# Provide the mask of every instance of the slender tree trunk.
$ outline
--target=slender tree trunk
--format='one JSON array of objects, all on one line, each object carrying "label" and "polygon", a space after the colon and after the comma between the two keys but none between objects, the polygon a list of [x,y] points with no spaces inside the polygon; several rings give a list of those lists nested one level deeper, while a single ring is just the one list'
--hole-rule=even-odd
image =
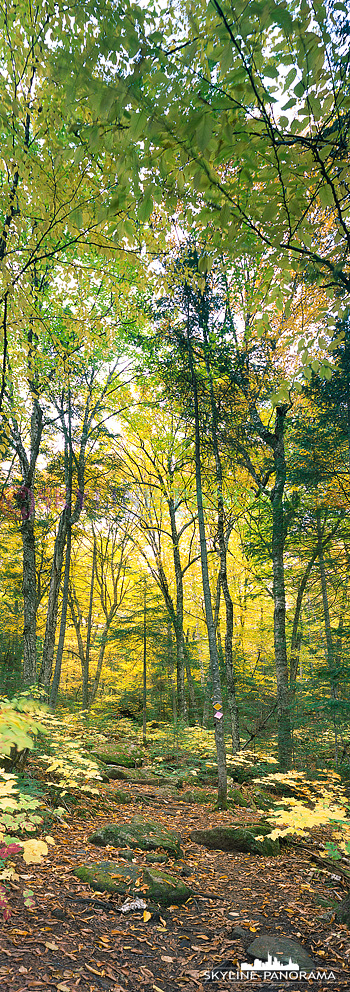
[{"label": "slender tree trunk", "polygon": [[325,567],[323,546],[322,539],[321,512],[319,506],[316,512],[318,544],[318,556],[320,573],[322,597],[323,605],[324,621],[327,649],[328,666],[330,671],[334,668],[334,653],[332,633],[331,629],[329,607]]},{"label": "slender tree trunk", "polygon": [[185,647],[185,664],[186,674],[189,696],[189,712],[196,725],[199,723],[197,703],[196,704],[195,688],[191,670],[191,660],[188,635],[187,635]]},{"label": "slender tree trunk", "polygon": [[168,501],[168,505],[171,525],[173,549],[173,554],[176,589],[176,608],[175,631],[177,659],[177,690],[178,710],[180,718],[183,722],[187,722],[188,715],[187,711],[185,691],[185,644],[183,624],[183,578],[180,555],[179,540],[176,524],[176,518],[174,501],[171,496]]},{"label": "slender tree trunk", "polygon": [[225,632],[225,661],[228,707],[230,716],[232,743],[232,750],[234,754],[238,752],[240,747],[239,718],[237,706],[232,644],[233,640],[233,604],[228,585],[227,568],[227,544],[225,536],[225,516],[223,492],[223,478],[222,465],[219,448],[217,428],[217,407],[215,397],[211,370],[208,352],[208,336],[205,321],[203,325],[205,345],[205,357],[206,367],[209,383],[211,410],[211,433],[216,472],[217,494],[217,514],[220,561],[220,587],[223,593],[225,604],[226,625]]},{"label": "slender tree trunk", "polygon": [[187,337],[189,368],[191,377],[193,401],[194,406],[196,489],[201,562],[203,592],[211,667],[213,691],[213,712],[218,770],[218,804],[221,808],[225,808],[227,803],[227,782],[226,753],[222,701],[222,694],[216,636],[212,606],[209,576],[202,489],[201,463],[200,426],[197,381],[194,368],[188,311],[187,328]]},{"label": "slender tree trunk", "polygon": [[286,468],[284,446],[284,410],[277,407],[276,416],[274,453],[275,473],[275,483],[271,496],[273,521],[272,540],[273,585],[274,607],[274,641],[277,689],[278,733],[279,764],[282,771],[288,770],[291,766],[292,756],[292,744],[290,702],[290,693],[288,669],[286,637],[286,609],[284,571],[284,543],[285,539],[284,528],[283,498],[286,475]]},{"label": "slender tree trunk", "polygon": [[[318,549],[318,556],[321,584],[326,642],[327,648],[327,657],[328,667],[331,683],[331,694],[335,702],[338,698],[338,687],[336,679],[335,666],[335,656],[331,626],[330,617],[326,575],[322,537],[321,514],[320,508],[317,507],[316,515],[317,523]],[[336,705],[333,711],[333,719],[335,750],[335,762],[337,767],[338,761],[338,728],[336,716]]]},{"label": "slender tree trunk", "polygon": [[146,747],[147,739],[146,727],[147,721],[147,592],[146,577],[144,580],[144,591],[143,614],[143,743]]},{"label": "slender tree trunk", "polygon": [[34,685],[36,681],[36,614],[37,610],[36,577],[35,541],[34,528],[34,518],[23,521],[21,529],[23,552],[23,594],[24,626],[23,633],[24,637],[23,652],[23,680],[25,686]]},{"label": "slender tree trunk", "polygon": [[299,636],[299,627],[302,604],[304,594],[311,571],[317,556],[317,552],[309,562],[306,568],[299,585],[294,613],[290,653],[290,680],[291,692],[294,693],[298,666],[301,640]]},{"label": "slender tree trunk", "polygon": [[83,711],[87,711],[89,707],[89,682],[90,660],[91,633],[92,629],[93,602],[94,584],[95,571],[96,567],[97,548],[95,535],[94,534],[93,556],[90,585],[89,604],[87,626],[87,630],[85,654],[85,664],[83,672],[82,697],[82,707]]},{"label": "slender tree trunk", "polygon": [[[34,395],[31,417],[30,442],[30,454],[28,458],[23,444],[18,423],[15,414],[11,418],[11,434],[16,453],[20,463],[23,482],[16,494],[16,502],[21,514],[22,522],[20,530],[22,541],[23,565],[22,581],[24,614],[23,677],[26,686],[35,684],[37,675],[36,626],[37,602],[37,593],[35,539],[35,515],[34,484],[36,465],[41,443],[43,428],[43,415],[37,395]],[[14,404],[12,387],[10,387],[9,396],[12,405]],[[35,394],[35,386],[31,379],[30,384]]]},{"label": "slender tree trunk", "polygon": [[68,521],[67,530],[65,566],[63,588],[62,599],[59,638],[54,673],[51,686],[49,701],[51,709],[55,709],[57,702],[57,698],[61,674],[64,645],[67,619],[70,568],[71,556],[71,527]]},{"label": "slender tree trunk", "polygon": [[69,508],[66,507],[61,514],[54,549],[49,590],[45,635],[44,640],[42,663],[39,679],[39,684],[43,686],[48,694],[49,692],[52,672],[57,620],[59,593],[66,540],[67,532],[67,525],[69,514]]}]

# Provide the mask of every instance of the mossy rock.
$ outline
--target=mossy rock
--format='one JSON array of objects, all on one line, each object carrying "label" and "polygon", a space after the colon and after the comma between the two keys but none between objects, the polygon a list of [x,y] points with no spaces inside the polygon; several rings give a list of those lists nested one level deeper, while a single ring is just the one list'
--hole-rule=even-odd
[{"label": "mossy rock", "polygon": [[126,781],[137,784],[142,784],[157,785],[160,780],[160,778],[153,775],[145,768],[128,768],[118,765],[107,765],[105,768],[105,773],[109,780],[115,780]]},{"label": "mossy rock", "polygon": [[74,873],[80,880],[88,884],[95,891],[122,895],[131,894],[141,896],[165,907],[171,905],[179,905],[187,901],[192,893],[191,889],[181,880],[152,866],[125,865],[119,862],[106,861],[99,863],[79,866]]},{"label": "mossy rock", "polygon": [[241,791],[237,789],[229,789],[227,798],[229,802],[242,808],[249,808],[250,804],[249,800],[245,797]]},{"label": "mossy rock", "polygon": [[209,804],[215,802],[215,797],[211,794],[204,790],[198,789],[191,791],[187,790],[187,791],[180,794],[178,798],[182,802],[190,804],[196,803],[201,804]]},{"label": "mossy rock", "polygon": [[[264,856],[277,856],[280,852],[279,839],[272,840],[269,836],[264,836],[271,831],[271,826],[259,825],[251,825],[249,829],[232,827],[226,827],[222,826],[206,830],[195,830],[190,833],[190,839],[210,849],[248,853]],[[262,841],[257,839],[258,836],[263,837]]]},{"label": "mossy rock", "polygon": [[118,789],[117,789],[110,793],[112,799],[116,802],[115,803],[123,805],[126,804],[135,803],[135,797],[129,793]]},{"label": "mossy rock", "polygon": [[135,816],[130,823],[110,824],[94,832],[89,838],[89,842],[98,846],[130,847],[148,851],[156,850],[160,847],[177,857],[181,856],[180,837],[177,833],[166,829],[162,824],[152,820],[145,820],[140,816]]},{"label": "mossy rock", "polygon": [[94,751],[90,752],[90,756],[106,765],[115,765],[127,768],[133,768],[142,764],[142,754],[136,751],[132,754],[116,748],[116,749],[105,751]]},{"label": "mossy rock", "polygon": [[271,796],[267,793],[262,790],[254,790],[253,795],[254,804],[260,809],[265,810],[270,809],[272,804],[273,804],[273,800]]},{"label": "mossy rock", "polygon": [[345,923],[348,926],[350,926],[350,894],[347,895],[341,902],[337,904],[336,914],[336,918],[337,922]]}]

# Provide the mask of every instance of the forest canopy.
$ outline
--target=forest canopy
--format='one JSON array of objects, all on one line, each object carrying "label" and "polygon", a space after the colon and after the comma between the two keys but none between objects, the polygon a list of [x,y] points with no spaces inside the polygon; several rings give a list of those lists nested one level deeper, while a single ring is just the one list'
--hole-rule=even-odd
[{"label": "forest canopy", "polygon": [[1,7],[0,313],[1,335],[1,439],[0,678],[4,695],[39,686],[48,704],[125,715],[142,723],[145,738],[148,720],[209,727],[215,731],[221,802],[226,796],[226,748],[235,752],[255,740],[271,742],[283,771],[302,758],[322,732],[336,764],[349,748],[349,643],[350,353],[349,18],[346,4],[285,0],[163,4],[22,2]]}]

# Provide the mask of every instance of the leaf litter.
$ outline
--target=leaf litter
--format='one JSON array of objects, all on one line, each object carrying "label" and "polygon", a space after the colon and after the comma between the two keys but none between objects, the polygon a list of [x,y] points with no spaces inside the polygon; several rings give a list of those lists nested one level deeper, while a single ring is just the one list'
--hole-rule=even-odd
[{"label": "leaf litter", "polygon": [[[331,984],[333,992],[350,988],[350,937],[348,927],[335,922],[335,915],[323,911],[325,893],[340,901],[348,890],[344,879],[312,863],[309,851],[287,847],[278,859],[205,849],[188,839],[193,828],[233,824],[247,827],[256,817],[252,810],[217,811],[207,805],[194,807],[174,798],[165,802],[155,789],[124,783],[135,801],[130,805],[113,804],[113,783],[107,791],[101,784],[98,799],[84,799],[85,820],[82,824],[78,808],[65,815],[65,822],[54,826],[46,859],[37,864],[30,875],[23,876],[23,861],[18,855],[13,858],[17,874],[31,883],[30,898],[26,907],[19,891],[10,882],[12,917],[2,928],[0,939],[2,992],[23,992],[56,989],[60,992],[132,992],[140,988],[147,992],[193,992],[206,987],[205,972],[224,966],[236,969],[247,959],[247,947],[261,932],[282,935],[300,941],[317,963],[320,970],[330,969],[336,978]],[[96,861],[96,849],[87,842],[91,832],[111,821],[122,822],[131,820],[136,804],[140,812],[181,833],[184,858],[167,860],[167,869],[181,878],[184,872],[187,882],[197,893],[183,906],[157,909],[131,892],[128,899],[101,893],[95,894],[72,874],[81,861]],[[246,988],[245,982],[216,981],[214,988]],[[143,865],[144,852],[134,850],[134,863]],[[312,989],[324,990],[324,982],[311,981]],[[111,849],[112,855],[122,859],[124,850]],[[127,902],[130,911],[121,911]]]}]

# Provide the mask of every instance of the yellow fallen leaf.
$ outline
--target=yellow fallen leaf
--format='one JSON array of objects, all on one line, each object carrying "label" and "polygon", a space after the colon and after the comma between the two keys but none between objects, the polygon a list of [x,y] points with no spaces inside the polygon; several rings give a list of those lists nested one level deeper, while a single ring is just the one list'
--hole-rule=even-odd
[{"label": "yellow fallen leaf", "polygon": [[149,911],[145,910],[143,913],[143,920],[144,922],[148,922],[149,918],[150,920],[152,915]]},{"label": "yellow fallen leaf", "polygon": [[33,839],[27,841],[21,842],[24,848],[23,855],[25,863],[30,864],[37,864],[41,863],[43,855],[45,855],[48,853],[48,849],[47,844],[43,841]]},{"label": "yellow fallen leaf", "polygon": [[49,835],[45,835],[45,841],[49,844],[55,846],[55,840]]}]

